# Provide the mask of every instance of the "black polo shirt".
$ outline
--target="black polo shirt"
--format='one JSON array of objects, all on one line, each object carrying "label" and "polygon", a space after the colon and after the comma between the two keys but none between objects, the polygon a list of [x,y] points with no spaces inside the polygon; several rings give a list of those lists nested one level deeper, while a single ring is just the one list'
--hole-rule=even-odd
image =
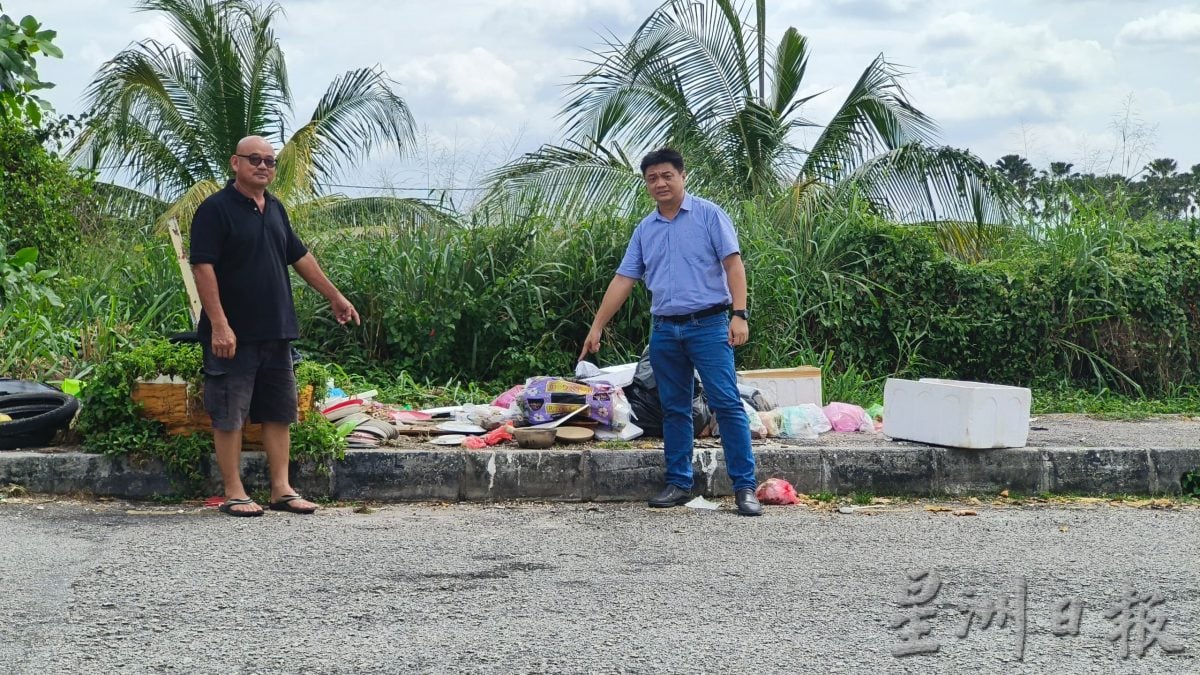
[{"label": "black polo shirt", "polygon": [[[190,237],[190,260],[192,264],[213,264],[223,310],[238,342],[249,342],[298,338],[298,329],[288,268],[308,252],[293,230],[283,205],[268,191],[265,198],[265,211],[260,213],[254,200],[238,191],[231,179],[222,190],[206,199],[197,210],[192,223]],[[203,311],[198,328],[199,339],[206,344],[211,343],[211,322]]]}]

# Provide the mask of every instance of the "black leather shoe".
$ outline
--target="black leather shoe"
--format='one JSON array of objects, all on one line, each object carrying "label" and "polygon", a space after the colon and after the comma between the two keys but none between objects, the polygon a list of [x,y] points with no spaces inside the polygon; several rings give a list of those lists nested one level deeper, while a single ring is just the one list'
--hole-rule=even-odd
[{"label": "black leather shoe", "polygon": [[737,491],[735,497],[738,513],[745,516],[757,516],[761,515],[762,511],[761,505],[755,494],[755,490],[750,488],[745,488]]},{"label": "black leather shoe", "polygon": [[690,492],[674,485],[667,485],[660,493],[648,501],[649,506],[653,508],[664,508],[676,506],[684,504],[692,499]]}]

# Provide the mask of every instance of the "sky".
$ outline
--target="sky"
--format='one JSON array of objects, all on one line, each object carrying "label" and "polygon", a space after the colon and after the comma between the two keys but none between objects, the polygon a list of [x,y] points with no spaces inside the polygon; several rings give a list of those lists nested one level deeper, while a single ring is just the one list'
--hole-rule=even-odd
[{"label": "sky", "polygon": [[[1076,171],[1137,173],[1153,157],[1174,157],[1182,172],[1200,161],[1200,0],[767,0],[769,42],[791,26],[810,39],[810,60],[802,95],[823,92],[803,109],[806,119],[828,122],[864,69],[881,53],[908,72],[903,82],[912,103],[939,123],[942,144],[968,149],[990,164],[1009,152],[1026,156],[1037,169],[1053,161],[1072,162]],[[626,39],[660,3],[652,0],[281,0],[285,14],[275,27],[286,57],[297,120],[307,119],[333,77],[352,68],[380,65],[413,111],[420,141],[406,157],[389,150],[345,171],[343,184],[416,189],[475,186],[492,168],[560,137],[560,111],[566,86],[587,69],[585,60],[610,38]],[[84,91],[101,64],[139,39],[172,40],[168,22],[157,14],[136,11],[134,0],[3,0],[4,12],[17,17],[30,13],[54,31],[65,59],[39,59],[40,78],[57,84],[44,94],[61,114],[82,112]]]}]

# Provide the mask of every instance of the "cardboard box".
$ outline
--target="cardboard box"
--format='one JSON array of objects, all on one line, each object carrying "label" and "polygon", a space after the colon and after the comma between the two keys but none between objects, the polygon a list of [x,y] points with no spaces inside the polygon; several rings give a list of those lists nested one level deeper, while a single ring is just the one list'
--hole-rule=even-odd
[{"label": "cardboard box", "polygon": [[883,433],[889,437],[943,446],[973,449],[1025,447],[1028,435],[1031,391],[1026,388],[976,382],[923,378],[917,381],[891,378],[885,383]]},{"label": "cardboard box", "polygon": [[768,394],[778,407],[793,406],[808,403],[823,405],[822,392],[821,369],[810,366],[801,367],[742,371],[738,372],[739,382],[756,387]]}]

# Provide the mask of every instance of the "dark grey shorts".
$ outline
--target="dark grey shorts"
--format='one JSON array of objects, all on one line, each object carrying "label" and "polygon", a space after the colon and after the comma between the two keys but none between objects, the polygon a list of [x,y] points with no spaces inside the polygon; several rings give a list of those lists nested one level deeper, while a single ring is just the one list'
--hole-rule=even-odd
[{"label": "dark grey shorts", "polygon": [[297,421],[297,387],[293,369],[290,341],[284,340],[238,345],[233,359],[216,358],[212,353],[210,345],[203,345],[205,378],[204,385],[204,403],[215,430],[229,431],[240,429],[248,418],[251,423],[279,423],[290,424]]}]

